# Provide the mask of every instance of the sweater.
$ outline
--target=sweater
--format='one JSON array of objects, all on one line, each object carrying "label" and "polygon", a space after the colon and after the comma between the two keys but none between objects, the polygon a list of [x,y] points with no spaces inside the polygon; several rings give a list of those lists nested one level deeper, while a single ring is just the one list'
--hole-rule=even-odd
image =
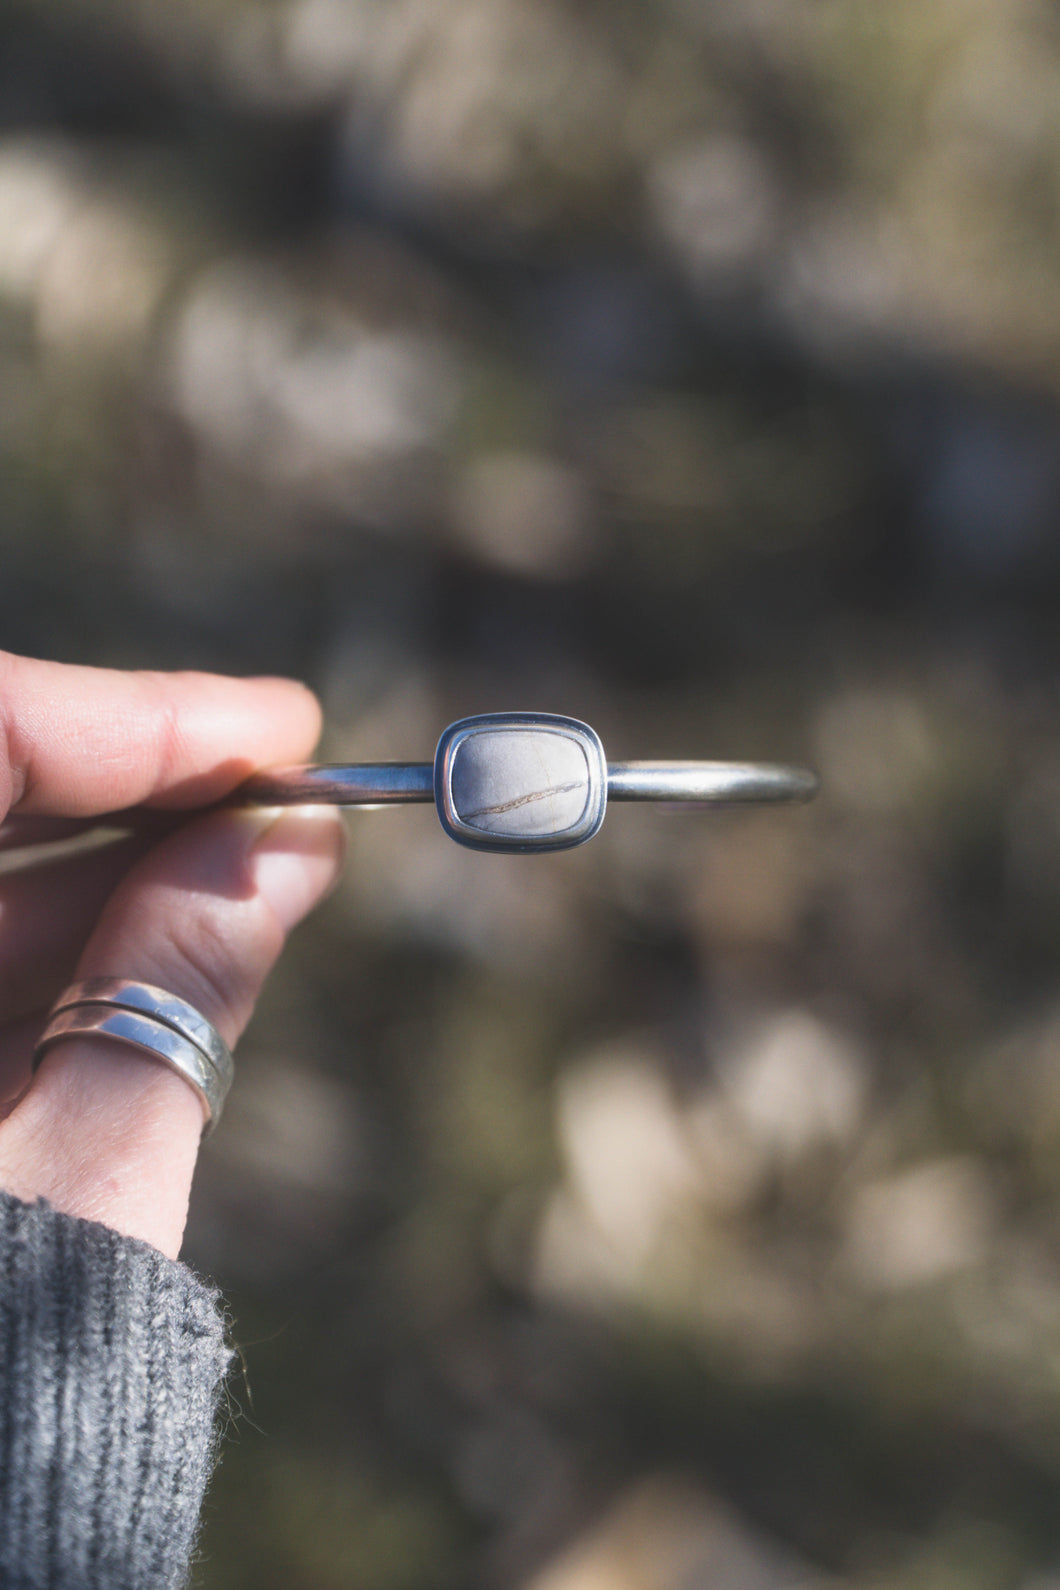
[{"label": "sweater", "polygon": [[0,1587],[4,1590],[174,1590],[186,1582],[203,1494],[215,1453],[215,1418],[230,1358],[216,1294],[183,1265],[103,1226],[58,1213],[42,1202],[30,1206],[0,1191]]}]

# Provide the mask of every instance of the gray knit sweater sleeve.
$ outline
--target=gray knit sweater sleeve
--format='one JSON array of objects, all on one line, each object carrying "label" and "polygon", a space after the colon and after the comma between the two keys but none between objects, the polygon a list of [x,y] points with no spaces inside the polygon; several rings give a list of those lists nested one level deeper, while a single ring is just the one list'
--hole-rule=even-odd
[{"label": "gray knit sweater sleeve", "polygon": [[5,1590],[174,1590],[185,1583],[203,1494],[212,1465],[217,1407],[230,1357],[216,1297],[191,1271],[147,1246],[100,1226],[57,1213],[44,1203],[29,1206],[0,1191],[0,1585]]}]

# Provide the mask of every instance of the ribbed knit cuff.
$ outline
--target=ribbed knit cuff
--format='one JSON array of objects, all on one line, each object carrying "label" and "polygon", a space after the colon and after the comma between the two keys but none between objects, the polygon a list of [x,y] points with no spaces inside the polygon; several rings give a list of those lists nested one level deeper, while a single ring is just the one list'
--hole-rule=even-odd
[{"label": "ribbed knit cuff", "polygon": [[44,1203],[29,1206],[0,1191],[0,1585],[6,1590],[174,1590],[185,1583],[204,1490],[212,1467],[218,1402],[230,1358],[216,1294],[184,1266],[107,1228],[57,1213]]}]

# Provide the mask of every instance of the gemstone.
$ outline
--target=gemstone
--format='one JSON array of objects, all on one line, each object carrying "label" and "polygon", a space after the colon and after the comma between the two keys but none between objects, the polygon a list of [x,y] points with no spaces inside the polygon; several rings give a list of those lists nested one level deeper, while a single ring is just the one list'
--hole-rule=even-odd
[{"label": "gemstone", "polygon": [[465,827],[510,843],[532,843],[554,839],[575,830],[583,820],[590,797],[591,769],[581,740],[564,731],[538,727],[512,728],[488,727],[465,735],[455,747],[449,778],[452,814]]}]

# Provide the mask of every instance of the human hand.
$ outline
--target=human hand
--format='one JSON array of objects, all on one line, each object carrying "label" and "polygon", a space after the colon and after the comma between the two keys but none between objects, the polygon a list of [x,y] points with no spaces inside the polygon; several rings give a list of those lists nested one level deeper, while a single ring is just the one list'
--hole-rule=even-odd
[{"label": "human hand", "polygon": [[123,673],[35,661],[0,653],[0,849],[9,850],[90,829],[106,813],[131,811],[133,832],[113,845],[0,871],[0,1096],[9,1111],[0,1123],[0,1186],[26,1200],[44,1197],[56,1208],[143,1239],[174,1258],[179,1250],[203,1121],[202,1105],[192,1088],[172,1069],[104,1038],[65,1038],[49,1047],[31,1078],[32,1055],[51,1003],[73,978],[116,975],[157,985],[196,1005],[232,1046],[249,1018],[256,996],[290,929],[332,885],[343,852],[342,822],[332,808],[193,813],[221,799],[258,766],[301,760],[311,753],[321,726],[317,702],[303,686],[276,679],[237,680],[200,674]]}]

